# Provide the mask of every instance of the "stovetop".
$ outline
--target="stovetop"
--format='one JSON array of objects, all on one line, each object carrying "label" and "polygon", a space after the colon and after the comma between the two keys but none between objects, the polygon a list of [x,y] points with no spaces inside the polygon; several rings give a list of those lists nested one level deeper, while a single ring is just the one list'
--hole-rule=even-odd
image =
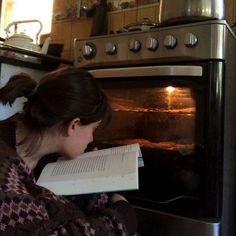
[{"label": "stovetop", "polygon": [[119,34],[112,34],[103,36],[99,36],[81,39],[75,39],[75,65],[82,67],[97,67],[113,65],[140,64],[150,64],[153,62],[162,62],[174,60],[188,60],[186,61],[197,60],[216,59],[225,60],[225,47],[227,37],[231,37],[235,40],[236,38],[226,21],[222,20],[214,20],[212,21],[206,21],[181,25],[162,27],[144,31],[127,32]]}]

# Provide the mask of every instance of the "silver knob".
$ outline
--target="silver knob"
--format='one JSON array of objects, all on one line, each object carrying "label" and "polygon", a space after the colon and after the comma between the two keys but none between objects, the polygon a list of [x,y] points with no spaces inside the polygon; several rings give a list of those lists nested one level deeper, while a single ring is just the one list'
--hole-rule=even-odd
[{"label": "silver knob", "polygon": [[82,48],[82,54],[86,59],[90,59],[94,57],[96,54],[96,46],[92,43],[89,42],[85,44]]},{"label": "silver knob", "polygon": [[116,45],[114,43],[108,42],[105,47],[105,50],[107,54],[111,55],[116,53],[116,49],[117,49]]},{"label": "silver knob", "polygon": [[152,51],[155,51],[158,47],[158,40],[154,38],[150,37],[146,39],[146,48]]},{"label": "silver knob", "polygon": [[141,49],[141,45],[140,41],[133,39],[132,38],[129,42],[129,49],[130,51],[137,52]]},{"label": "silver knob", "polygon": [[191,33],[187,33],[184,38],[184,43],[186,47],[192,47],[196,46],[196,45],[198,41],[198,40],[197,36]]},{"label": "silver knob", "polygon": [[167,35],[164,39],[164,45],[166,48],[173,49],[177,44],[177,39],[172,35]]}]

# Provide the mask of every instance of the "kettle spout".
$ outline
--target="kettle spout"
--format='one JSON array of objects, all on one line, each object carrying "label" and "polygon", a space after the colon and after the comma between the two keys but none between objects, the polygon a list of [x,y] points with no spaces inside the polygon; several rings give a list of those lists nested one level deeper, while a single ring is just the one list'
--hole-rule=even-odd
[{"label": "kettle spout", "polygon": [[44,43],[41,48],[40,52],[43,54],[47,54],[49,46],[51,39],[51,37],[47,37],[44,42]]}]

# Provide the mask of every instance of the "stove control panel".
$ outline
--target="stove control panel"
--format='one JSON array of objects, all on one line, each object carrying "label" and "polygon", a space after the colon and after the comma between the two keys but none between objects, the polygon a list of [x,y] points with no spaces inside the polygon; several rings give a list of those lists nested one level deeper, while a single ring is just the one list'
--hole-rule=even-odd
[{"label": "stove control panel", "polygon": [[219,42],[224,42],[225,29],[226,25],[221,22],[223,21],[210,21],[208,22],[196,23],[183,25],[164,27],[146,31],[129,32],[125,33],[102,36],[91,37],[86,39],[75,39],[75,64],[81,66],[95,66],[101,64],[109,66],[109,65],[131,63],[138,64],[144,63],[147,61],[160,62],[168,60],[170,61],[181,60],[217,59],[224,59],[223,51],[217,50]]}]

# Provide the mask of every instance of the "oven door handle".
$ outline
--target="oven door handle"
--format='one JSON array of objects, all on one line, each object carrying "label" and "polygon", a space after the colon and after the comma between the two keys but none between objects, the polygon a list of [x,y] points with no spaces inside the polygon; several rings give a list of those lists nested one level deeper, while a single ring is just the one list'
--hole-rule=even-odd
[{"label": "oven door handle", "polygon": [[128,77],[133,77],[154,76],[187,76],[202,77],[203,73],[203,68],[200,66],[184,66],[175,65],[171,66],[153,66],[133,67],[113,68],[99,69],[89,70],[90,73],[96,78],[109,78]]}]

